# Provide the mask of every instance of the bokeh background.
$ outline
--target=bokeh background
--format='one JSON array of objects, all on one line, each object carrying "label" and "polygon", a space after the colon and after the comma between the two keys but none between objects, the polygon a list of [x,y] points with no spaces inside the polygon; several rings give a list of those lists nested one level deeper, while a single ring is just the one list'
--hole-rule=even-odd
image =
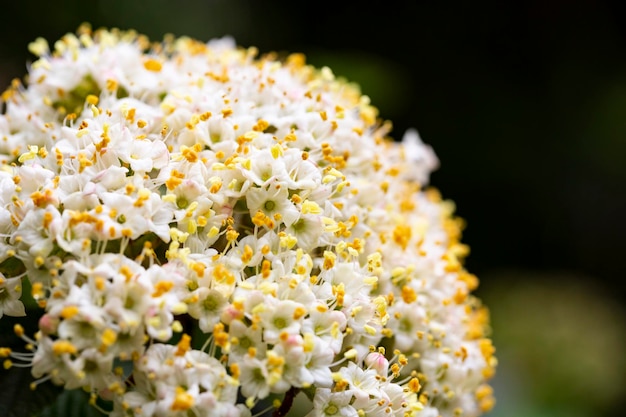
[{"label": "bokeh background", "polygon": [[399,139],[407,128],[416,127],[426,143],[432,144],[442,164],[430,181],[458,205],[458,214],[469,221],[464,240],[473,250],[466,267],[481,277],[480,295],[490,307],[500,366],[494,382],[498,403],[491,417],[589,417],[621,415],[626,405],[626,318],[623,307],[626,293],[626,4],[600,0],[531,0],[524,2],[439,2],[389,1],[347,2],[320,0],[314,2],[234,0],[121,0],[59,1],[31,0],[27,2],[3,2],[0,11],[0,90],[25,73],[28,60],[27,44],[40,35],[52,42],[87,20],[95,27],[133,28],[158,41],[166,32],[205,40],[230,34],[243,46],[257,46],[261,52],[304,52],[311,64],[330,67],[339,75],[358,83],[380,111],[380,117],[394,121],[393,135]]}]

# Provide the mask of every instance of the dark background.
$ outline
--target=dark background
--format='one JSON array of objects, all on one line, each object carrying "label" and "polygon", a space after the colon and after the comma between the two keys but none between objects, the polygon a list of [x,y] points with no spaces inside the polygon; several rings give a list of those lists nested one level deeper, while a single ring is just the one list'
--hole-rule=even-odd
[{"label": "dark background", "polygon": [[[320,0],[315,2],[232,0],[127,1],[105,0],[52,2],[33,0],[2,4],[0,32],[0,89],[26,73],[27,43],[42,35],[51,43],[86,20],[94,26],[133,28],[157,41],[167,32],[205,40],[231,34],[240,45],[258,47],[261,52],[304,52],[311,64],[331,67],[336,74],[358,82],[385,119],[394,122],[393,136],[399,140],[406,129],[416,126],[423,140],[434,148],[442,164],[430,182],[457,203],[458,214],[469,222],[463,240],[473,248],[466,267],[482,279],[478,294],[491,306],[496,344],[501,354],[501,371],[494,383],[500,403],[492,415],[557,416],[618,415],[626,371],[622,343],[626,343],[623,303],[626,298],[626,264],[624,255],[626,224],[626,8],[618,2],[599,1],[455,2],[345,2]],[[553,360],[570,351],[572,359],[556,369]],[[597,368],[577,371],[581,360]],[[572,345],[586,346],[574,355]],[[572,331],[558,337],[566,327]]]}]

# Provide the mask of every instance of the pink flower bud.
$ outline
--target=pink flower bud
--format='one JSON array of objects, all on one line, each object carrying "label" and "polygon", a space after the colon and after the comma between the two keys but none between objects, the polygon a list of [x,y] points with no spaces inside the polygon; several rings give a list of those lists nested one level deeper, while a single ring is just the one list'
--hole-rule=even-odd
[{"label": "pink flower bud", "polygon": [[389,363],[387,359],[386,359],[384,355],[378,352],[372,352],[367,355],[365,359],[365,364],[370,368],[375,370],[381,376],[387,376],[388,374]]},{"label": "pink flower bud", "polygon": [[48,314],[45,314],[40,318],[39,323],[39,327],[42,332],[46,335],[56,333],[59,322],[59,320],[57,317],[53,317]]}]

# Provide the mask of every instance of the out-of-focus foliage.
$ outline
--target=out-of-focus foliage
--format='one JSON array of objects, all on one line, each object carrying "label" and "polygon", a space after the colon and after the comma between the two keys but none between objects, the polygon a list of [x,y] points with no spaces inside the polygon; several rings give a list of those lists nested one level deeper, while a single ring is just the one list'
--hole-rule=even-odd
[{"label": "out-of-focus foliage", "polygon": [[493,284],[486,288],[483,297],[490,307],[495,340],[501,365],[496,383],[499,401],[493,416],[513,416],[560,415],[592,417],[616,408],[622,398],[626,375],[626,358],[623,353],[623,347],[626,343],[626,315],[623,308],[597,289],[592,279],[569,274],[561,274],[532,271],[501,271],[490,277]]}]

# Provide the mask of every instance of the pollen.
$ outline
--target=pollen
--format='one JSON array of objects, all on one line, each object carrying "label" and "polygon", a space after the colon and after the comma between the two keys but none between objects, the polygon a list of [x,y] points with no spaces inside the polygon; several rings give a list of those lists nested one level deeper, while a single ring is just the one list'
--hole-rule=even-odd
[{"label": "pollen", "polygon": [[192,266],[193,271],[195,272],[198,277],[202,277],[204,274],[206,267],[203,263],[199,262],[194,262]]},{"label": "pollen", "polygon": [[159,281],[159,282],[155,284],[155,290],[152,294],[152,297],[156,298],[168,292],[174,287],[174,283],[171,281]]},{"label": "pollen", "polygon": [[402,289],[401,293],[403,301],[408,304],[414,302],[417,298],[417,296],[414,289],[406,285],[402,287]]},{"label": "pollen", "polygon": [[117,333],[113,330],[109,328],[105,329],[101,337],[101,341],[102,345],[105,349],[112,345],[116,342],[117,338]]},{"label": "pollen", "polygon": [[69,319],[79,313],[79,308],[76,306],[68,306],[63,308],[60,314],[63,319]]},{"label": "pollen", "polygon": [[244,248],[241,258],[242,262],[245,264],[249,263],[252,258],[253,254],[253,250],[252,249],[249,245],[245,245]]},{"label": "pollen", "polygon": [[63,340],[58,340],[53,343],[52,349],[53,353],[58,356],[65,354],[75,354],[77,353],[77,349],[71,342]]},{"label": "pollen", "polygon": [[165,183],[166,186],[169,191],[173,190],[179,185],[182,183],[182,179],[185,178],[185,174],[182,173],[176,170],[172,170],[170,177]]},{"label": "pollen", "polygon": [[182,387],[178,386],[176,389],[175,397],[170,408],[171,410],[176,412],[179,411],[186,411],[190,409],[194,406],[194,397],[190,394]]},{"label": "pollen", "polygon": [[181,147],[181,150],[182,154],[186,160],[192,163],[197,162],[198,160],[198,154],[201,150],[202,149],[202,145],[198,143],[191,147],[187,147],[185,146]]},{"label": "pollen", "polygon": [[299,306],[294,310],[293,317],[296,320],[298,320],[306,315],[307,313],[306,309],[303,307]]},{"label": "pollen", "polygon": [[148,70],[148,71],[157,72],[161,71],[162,67],[162,63],[159,61],[155,59],[149,59],[144,62],[144,68]]},{"label": "pollen", "polygon": [[175,353],[176,356],[184,356],[186,352],[188,352],[191,348],[191,336],[187,335],[188,334],[183,334],[180,340],[177,345],[177,349]]},{"label": "pollen", "polygon": [[412,231],[410,227],[406,225],[397,225],[393,231],[393,238],[394,242],[400,246],[405,251],[411,238]]}]

